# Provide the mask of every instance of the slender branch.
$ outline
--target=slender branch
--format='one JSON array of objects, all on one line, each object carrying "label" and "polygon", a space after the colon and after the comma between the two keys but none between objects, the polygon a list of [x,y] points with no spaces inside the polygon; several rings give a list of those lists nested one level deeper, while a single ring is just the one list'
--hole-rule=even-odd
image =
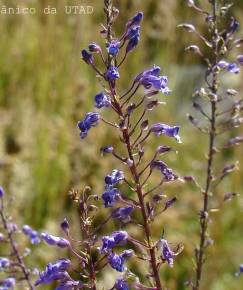
[{"label": "slender branch", "polygon": [[[199,290],[201,285],[201,280],[204,262],[205,258],[206,242],[208,223],[209,194],[211,186],[212,178],[212,170],[214,159],[214,147],[216,135],[216,111],[217,107],[216,104],[216,100],[211,100],[211,106],[210,129],[209,137],[208,158],[207,165],[206,182],[205,189],[203,193],[203,204],[202,211],[200,215],[200,241],[199,248],[196,252],[196,278],[195,285],[193,285],[193,290]],[[213,12],[213,43],[214,61],[214,65],[216,65],[218,61],[219,54],[218,49],[218,40],[217,15],[216,11],[217,7],[217,0],[212,0]],[[209,88],[211,92],[216,96],[218,92],[218,71],[213,69],[212,76],[212,83]]]},{"label": "slender branch", "polygon": [[13,232],[8,226],[8,222],[4,214],[4,208],[3,201],[1,198],[0,214],[1,218],[4,228],[7,232],[7,233],[11,248],[12,248],[13,254],[16,258],[24,276],[24,280],[25,280],[29,287],[29,289],[33,290],[35,289],[30,279],[30,273],[28,269],[27,269],[22,256],[21,256],[19,252],[15,241],[13,237]]},{"label": "slender branch", "polygon": [[[128,130],[128,128],[121,128],[122,133],[124,142],[126,145],[127,151],[129,158],[133,161],[133,165],[130,168],[131,173],[133,178],[134,184],[136,184],[136,191],[141,209],[142,216],[143,220],[143,227],[145,232],[147,243],[149,248],[150,260],[151,267],[153,272],[153,276],[156,286],[158,290],[162,290],[162,285],[160,279],[159,272],[157,266],[156,256],[155,251],[155,247],[152,240],[151,234],[151,230],[150,226],[148,222],[148,216],[143,195],[142,186],[140,179],[140,178],[137,167],[135,163],[134,157],[133,155],[131,142]],[[117,101],[117,111],[119,112],[119,116],[122,120],[125,117],[120,104]]]}]

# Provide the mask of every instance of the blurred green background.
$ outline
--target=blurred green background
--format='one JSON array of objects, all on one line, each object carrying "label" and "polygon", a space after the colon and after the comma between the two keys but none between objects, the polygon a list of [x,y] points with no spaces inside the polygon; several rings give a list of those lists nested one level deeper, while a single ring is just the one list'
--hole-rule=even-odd
[{"label": "blurred green background", "polygon": [[[92,41],[103,42],[99,35],[100,25],[103,20],[103,1],[33,0],[9,0],[0,2],[8,7],[22,6],[35,7],[37,11],[36,15],[0,15],[0,151],[0,182],[10,197],[11,211],[19,224],[27,223],[37,229],[47,229],[54,234],[59,234],[59,222],[66,216],[71,217],[74,232],[77,232],[78,218],[76,210],[66,193],[72,188],[82,188],[86,185],[92,186],[94,192],[101,193],[103,185],[103,178],[117,163],[109,158],[100,158],[99,148],[104,145],[118,143],[118,139],[111,130],[103,125],[97,130],[92,130],[88,138],[81,142],[76,127],[77,121],[82,118],[85,112],[93,110],[93,97],[101,88],[93,72],[80,60],[80,50]],[[166,161],[181,175],[196,175],[203,183],[205,168],[206,138],[193,128],[187,120],[186,114],[192,111],[191,96],[194,90],[203,84],[204,67],[195,56],[184,53],[184,47],[198,42],[192,35],[178,29],[177,25],[182,22],[191,22],[204,31],[204,19],[187,6],[184,0],[122,0],[113,2],[120,11],[119,19],[114,27],[118,33],[122,32],[126,20],[139,10],[144,11],[145,17],[142,27],[141,41],[122,69],[120,84],[123,89],[127,88],[136,74],[155,63],[163,67],[163,71],[169,78],[169,86],[173,92],[169,97],[160,96],[167,101],[167,106],[161,106],[150,118],[181,126],[182,145],[171,143],[178,150],[178,154],[171,154]],[[242,223],[243,209],[243,201],[242,196],[228,203],[222,204],[223,195],[227,190],[242,193],[242,165],[237,172],[223,182],[214,197],[212,207],[222,206],[222,211],[214,213],[211,227],[212,237],[216,239],[209,253],[210,258],[205,269],[203,289],[222,290],[242,290],[243,280],[234,278],[234,274],[239,264],[243,262],[243,227]],[[155,226],[158,238],[162,232],[161,224],[165,228],[167,239],[174,243],[182,242],[186,250],[178,257],[173,269],[162,268],[162,276],[169,289],[185,289],[184,282],[192,276],[192,263],[193,248],[197,242],[198,219],[201,197],[196,188],[180,183],[165,187],[165,193],[169,196],[177,195],[178,201],[175,207],[162,216]],[[44,246],[37,248],[29,262],[33,264],[37,263],[40,268],[60,254]],[[216,167],[219,171],[225,165],[237,160],[243,164],[243,150],[240,146],[233,150],[226,150],[217,161]],[[94,13],[90,15],[64,15],[64,5],[93,5]],[[242,73],[236,76],[228,75],[224,80],[225,86],[237,88],[243,92]],[[231,13],[243,24],[243,1],[236,1]],[[57,15],[45,15],[39,11],[49,5],[58,8]],[[147,149],[151,153],[161,142],[160,138],[154,138]],[[103,278],[102,284],[107,290],[112,280],[110,271]],[[167,143],[168,139],[161,139]],[[197,1],[203,3],[208,1]]]}]

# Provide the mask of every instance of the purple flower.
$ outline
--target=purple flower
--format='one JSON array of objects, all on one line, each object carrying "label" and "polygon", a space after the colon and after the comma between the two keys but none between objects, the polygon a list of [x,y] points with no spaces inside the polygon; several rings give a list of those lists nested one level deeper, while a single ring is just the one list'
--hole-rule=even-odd
[{"label": "purple flower", "polygon": [[129,286],[127,282],[122,278],[118,278],[115,283],[114,288],[117,290],[129,290]]},{"label": "purple flower", "polygon": [[5,193],[3,188],[0,186],[0,198],[2,198],[3,197]]},{"label": "purple flower", "polygon": [[81,139],[84,139],[87,135],[89,130],[93,127],[97,126],[98,122],[100,118],[100,117],[99,113],[94,112],[90,112],[86,114],[84,120],[78,122],[77,127],[78,127],[80,131],[80,135]]},{"label": "purple flower", "polygon": [[69,267],[71,264],[70,260],[66,259],[60,259],[54,263],[50,263],[47,265],[45,270],[39,274],[39,279],[35,282],[35,286],[37,286],[41,284],[47,284],[52,282],[56,280],[71,280],[70,276],[69,275],[66,271]]},{"label": "purple flower", "polygon": [[161,68],[158,66],[154,65],[153,68],[146,70],[138,75],[135,79],[135,82],[138,82],[139,81],[144,77],[152,75],[153,76],[159,76],[160,72],[161,72]]},{"label": "purple flower", "polygon": [[146,75],[148,76],[143,76],[140,80],[140,84],[144,86],[144,88],[150,90],[150,89],[154,89],[160,91],[166,95],[168,95],[170,92],[169,88],[167,87],[168,79],[166,76],[159,76],[159,77],[152,75]]},{"label": "purple flower", "polygon": [[108,53],[112,55],[112,56],[116,56],[118,54],[119,50],[120,42],[118,41],[111,41],[108,45]]},{"label": "purple flower", "polygon": [[140,26],[135,26],[137,27],[132,27],[128,29],[124,37],[124,39],[125,41],[130,39],[139,34],[140,34]]},{"label": "purple flower", "polygon": [[13,278],[7,278],[3,280],[0,280],[0,287],[1,285],[0,289],[6,290],[9,289],[13,289],[13,288],[15,285],[15,279]]},{"label": "purple flower", "polygon": [[108,257],[108,261],[111,267],[117,271],[120,272],[124,272],[126,268],[124,265],[125,262],[127,258],[133,255],[133,250],[125,250],[119,255],[112,252],[110,253]]},{"label": "purple flower", "polygon": [[125,243],[128,238],[128,233],[125,231],[114,231],[110,236],[106,236],[102,237],[102,244],[103,242],[101,249],[100,247],[100,252],[103,253],[108,253],[116,246],[121,243]]},{"label": "purple flower", "polygon": [[118,70],[118,68],[114,66],[110,66],[107,71],[105,75],[107,81],[112,81],[119,78],[120,76]]},{"label": "purple flower", "polygon": [[110,97],[104,94],[104,93],[100,93],[96,95],[95,98],[95,104],[96,108],[108,107],[111,105],[111,101]]},{"label": "purple flower", "polygon": [[130,39],[127,45],[126,49],[126,53],[130,52],[131,51],[136,47],[140,39],[140,34],[139,32],[136,34],[131,38]]},{"label": "purple flower", "polygon": [[1,269],[6,268],[10,266],[10,262],[9,259],[3,257],[2,259],[0,256],[0,272],[1,270]]},{"label": "purple flower", "polygon": [[40,242],[39,234],[29,226],[28,225],[24,225],[22,229],[22,231],[25,235],[29,237],[31,243],[36,245],[37,244],[41,243]]},{"label": "purple flower", "polygon": [[111,153],[115,150],[114,149],[112,146],[108,145],[109,146],[105,146],[100,149],[100,151],[103,155],[104,154],[107,153],[105,154]]},{"label": "purple flower", "polygon": [[236,63],[230,63],[226,69],[228,71],[232,73],[238,74],[240,71],[240,69]]},{"label": "purple flower", "polygon": [[88,52],[87,50],[83,49],[81,53],[82,55],[82,59],[88,64],[93,64],[94,58],[93,60],[93,55],[89,53]]},{"label": "purple flower", "polygon": [[242,274],[243,274],[243,264],[240,264],[238,272],[235,273],[235,276],[238,277]]},{"label": "purple flower", "polygon": [[69,232],[69,223],[67,219],[65,217],[63,221],[60,225],[61,227],[61,228],[64,232],[64,233],[68,234]]},{"label": "purple flower", "polygon": [[126,207],[122,207],[118,208],[112,212],[112,218],[118,219],[123,221],[130,220],[130,215],[134,209],[134,207],[133,206],[130,206]]},{"label": "purple flower", "polygon": [[218,67],[226,70],[232,73],[238,74],[240,71],[240,69],[236,63],[229,63],[225,61],[221,60],[223,61],[219,61],[217,65]]},{"label": "purple flower", "polygon": [[114,169],[111,174],[106,176],[105,178],[105,182],[108,188],[112,187],[118,184],[119,183],[121,183],[124,179],[124,175],[123,171],[115,169]]},{"label": "purple flower", "polygon": [[239,23],[236,19],[232,17],[230,25],[230,31],[231,33],[235,33],[238,29],[240,24]]},{"label": "purple flower", "polygon": [[100,53],[102,51],[100,46],[93,42],[89,44],[88,47],[90,52]]},{"label": "purple flower", "polygon": [[167,182],[176,180],[179,177],[173,173],[173,171],[162,161],[156,160],[152,162],[150,166],[151,166],[151,169],[155,169],[153,168],[159,169],[164,176],[165,180],[166,182],[167,180]]},{"label": "purple flower", "polygon": [[177,126],[170,126],[166,124],[161,123],[157,123],[153,125],[152,125],[150,129],[150,132],[154,133],[156,136],[165,135],[170,137],[174,137],[180,144],[181,142],[181,140],[178,134],[179,132],[179,127]]},{"label": "purple flower", "polygon": [[129,27],[136,26],[140,24],[143,18],[143,14],[142,12],[138,12],[133,18],[128,21],[126,26]]},{"label": "purple flower", "polygon": [[41,236],[42,240],[43,240],[49,245],[53,246],[57,246],[61,248],[65,248],[70,246],[70,242],[67,240],[61,237],[54,236],[47,233],[42,233]]},{"label": "purple flower", "polygon": [[161,256],[163,260],[167,262],[170,267],[173,267],[174,260],[176,255],[170,248],[168,243],[167,240],[163,239],[160,239],[157,244],[157,248],[160,249],[161,253]]},{"label": "purple flower", "polygon": [[242,64],[243,66],[243,55],[239,55],[237,56],[237,60],[241,66]]},{"label": "purple flower", "polygon": [[109,188],[102,194],[102,198],[105,208],[114,206],[115,202],[116,202],[117,198],[119,195],[119,190],[116,188],[110,188],[109,190]]},{"label": "purple flower", "polygon": [[149,90],[152,89],[159,91],[160,91],[166,95],[167,95],[170,93],[170,89],[167,87],[168,79],[166,76],[159,76],[161,70],[159,66],[155,66],[154,64],[154,67],[152,69],[146,70],[142,73],[141,73],[135,78],[135,82],[139,82],[140,84],[144,86],[144,88]]}]

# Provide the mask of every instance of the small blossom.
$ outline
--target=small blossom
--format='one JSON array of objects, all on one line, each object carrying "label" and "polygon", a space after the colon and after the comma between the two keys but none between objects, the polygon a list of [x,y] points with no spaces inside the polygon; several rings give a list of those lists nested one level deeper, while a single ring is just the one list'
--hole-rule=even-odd
[{"label": "small blossom", "polygon": [[101,51],[102,51],[100,46],[93,42],[89,44],[88,47],[90,52],[101,53]]},{"label": "small blossom", "polygon": [[151,169],[155,169],[153,168],[159,169],[164,176],[165,180],[166,182],[167,180],[167,182],[176,180],[179,177],[173,173],[172,169],[171,169],[162,161],[156,160],[152,162],[150,166],[151,166]]},{"label": "small blossom", "polygon": [[161,256],[163,260],[167,262],[170,267],[173,267],[174,261],[176,254],[171,250],[167,241],[168,240],[162,239],[160,240],[159,240],[157,244],[157,248],[160,249],[161,253]]},{"label": "small blossom", "polygon": [[39,279],[35,282],[35,286],[37,286],[41,284],[46,284],[50,283],[55,280],[64,280],[62,279],[68,280],[71,278],[70,277],[68,273],[66,271],[69,267],[71,264],[70,260],[66,259],[60,259],[54,263],[50,263],[47,265],[45,270],[39,274]]},{"label": "small blossom", "polygon": [[100,149],[100,151],[103,155],[104,154],[107,153],[105,154],[111,153],[115,150],[114,149],[112,146],[108,145],[109,146],[105,146]]},{"label": "small blossom", "polygon": [[232,73],[238,74],[240,71],[240,69],[236,63],[229,63],[225,61],[221,60],[223,61],[219,61],[217,65],[218,67],[226,70]]},{"label": "small blossom", "polygon": [[24,225],[22,229],[22,231],[25,235],[29,237],[31,243],[36,245],[37,244],[41,243],[40,242],[39,234],[29,226],[28,225]]},{"label": "small blossom", "polygon": [[119,183],[121,183],[124,179],[124,175],[123,171],[115,169],[114,169],[111,174],[106,176],[105,178],[105,182],[108,187],[112,187],[118,184]]},{"label": "small blossom", "polygon": [[114,206],[115,202],[116,202],[117,198],[119,195],[119,190],[116,188],[110,188],[110,189],[108,188],[102,195],[102,199],[105,207],[110,207]]},{"label": "small blossom", "polygon": [[230,31],[231,33],[235,33],[238,29],[240,24],[239,23],[236,19],[232,17],[230,25]]},{"label": "small blossom", "polygon": [[2,198],[3,197],[5,193],[3,188],[0,186],[0,198]]},{"label": "small blossom", "polygon": [[52,246],[57,246],[61,248],[69,247],[70,246],[70,242],[67,240],[61,237],[54,236],[47,233],[42,233],[41,236],[42,240],[43,240],[48,244]]},{"label": "small blossom", "polygon": [[126,26],[129,27],[136,26],[140,24],[143,18],[143,14],[142,12],[138,12],[133,18],[128,21]]},{"label": "small blossom", "polygon": [[104,94],[104,93],[100,93],[96,95],[94,99],[95,99],[95,104],[96,108],[108,107],[111,105],[111,101],[110,97]]},{"label": "small blossom", "polygon": [[134,207],[133,206],[129,206],[127,207],[122,207],[118,208],[112,212],[112,218],[118,219],[124,221],[128,220],[130,219],[130,215],[134,209]]},{"label": "small blossom", "polygon": [[111,251],[114,247],[121,243],[125,243],[128,238],[128,235],[126,231],[114,231],[110,236],[106,236],[102,237],[102,244],[103,242],[101,249],[100,247],[100,252],[103,253],[107,253]]},{"label": "small blossom", "polygon": [[98,122],[100,118],[100,117],[99,113],[94,112],[90,112],[86,114],[84,120],[78,122],[77,127],[78,127],[80,131],[80,135],[81,139],[84,139],[87,135],[89,130],[93,127],[97,126]]},{"label": "small blossom", "polygon": [[135,82],[139,82],[140,84],[144,86],[144,88],[149,90],[152,89],[159,91],[160,91],[166,95],[170,93],[170,89],[167,87],[168,79],[166,76],[159,76],[161,70],[159,66],[155,66],[154,64],[154,66],[152,69],[146,70],[142,73],[141,73],[135,78]]},{"label": "small blossom", "polygon": [[64,233],[68,234],[69,232],[69,223],[67,219],[65,217],[61,224],[61,226],[60,224],[61,228],[64,232]]},{"label": "small blossom", "polygon": [[0,256],[0,272],[1,270],[1,269],[6,268],[10,266],[10,262],[9,259],[3,257],[2,259]]},{"label": "small blossom", "polygon": [[179,127],[177,126],[170,126],[166,124],[161,123],[157,123],[153,125],[152,125],[150,129],[150,131],[156,135],[156,136],[165,135],[169,137],[174,137],[180,144],[181,142],[181,140],[179,134],[178,136],[179,131]]},{"label": "small blossom", "polygon": [[112,81],[119,78],[120,76],[118,70],[118,68],[114,66],[110,66],[107,71],[105,75],[105,76],[107,80],[108,81]]},{"label": "small blossom", "polygon": [[13,286],[14,288],[16,282],[14,278],[7,278],[3,280],[0,280],[0,289],[6,290],[9,289],[13,289]]},{"label": "small blossom", "polygon": [[122,278],[118,278],[115,283],[114,288],[117,290],[129,290],[129,286],[127,282]]},{"label": "small blossom", "polygon": [[113,56],[116,56],[118,54],[119,50],[120,42],[118,41],[111,41],[108,45],[108,53]]},{"label": "small blossom", "polygon": [[240,69],[236,63],[230,63],[226,69],[228,69],[226,70],[232,73],[238,74],[240,71]]},{"label": "small blossom", "polygon": [[94,56],[86,51],[88,50],[83,49],[81,53],[82,55],[82,59],[88,64],[93,64],[94,60],[93,57]]},{"label": "small blossom", "polygon": [[108,261],[111,267],[117,271],[120,272],[124,272],[126,268],[124,264],[127,258],[133,255],[133,251],[131,250],[125,250],[119,255],[112,252],[110,253],[108,257]]}]

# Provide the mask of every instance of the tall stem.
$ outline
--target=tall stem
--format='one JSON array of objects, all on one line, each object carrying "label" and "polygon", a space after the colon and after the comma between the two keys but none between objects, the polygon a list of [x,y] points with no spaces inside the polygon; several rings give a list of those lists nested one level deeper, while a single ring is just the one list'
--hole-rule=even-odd
[{"label": "tall stem", "polygon": [[[141,208],[141,212],[143,221],[143,226],[146,237],[147,242],[149,249],[150,259],[150,263],[152,270],[153,277],[156,285],[156,289],[158,290],[162,290],[162,285],[160,279],[157,263],[156,258],[155,245],[153,244],[150,225],[148,221],[148,214],[146,210],[144,196],[141,183],[140,178],[136,164],[136,163],[133,156],[131,143],[130,136],[128,129],[129,128],[123,128],[122,130],[121,128],[124,143],[126,144],[126,147],[129,159],[132,160],[132,164],[134,164],[130,167],[130,171],[132,175],[134,183],[136,184],[136,191],[139,202]],[[123,121],[125,117],[120,104],[116,101],[115,106],[116,104],[117,111],[119,112],[119,116]]]},{"label": "tall stem", "polygon": [[[143,226],[146,237],[147,243],[149,250],[150,260],[150,264],[154,281],[156,286],[156,290],[162,290],[162,285],[160,279],[156,258],[155,246],[152,240],[151,229],[148,221],[148,217],[147,211],[145,206],[145,202],[142,189],[142,185],[140,179],[139,173],[133,156],[132,147],[132,143],[130,139],[130,136],[128,128],[120,128],[122,134],[123,140],[126,146],[128,157],[132,162],[133,165],[130,168],[134,183],[136,184],[136,191],[139,202],[141,208],[141,212],[143,221]],[[125,114],[123,111],[122,104],[118,100],[116,93],[116,85],[115,81],[110,83],[109,82],[110,87],[110,91],[112,96],[114,111],[118,114],[121,121],[125,121]],[[112,33],[112,19],[111,21],[112,13],[112,0],[104,0],[107,19],[107,41],[111,43]],[[112,57],[108,53],[107,66],[109,67],[112,62]]]},{"label": "tall stem", "polygon": [[[216,113],[217,105],[216,107],[217,98],[210,101],[211,105],[210,131],[209,136],[208,159],[207,164],[206,183],[204,192],[203,203],[202,211],[200,217],[200,242],[199,249],[196,253],[196,279],[195,284],[193,287],[194,290],[198,290],[200,289],[203,266],[205,258],[206,242],[208,223],[209,196],[212,179],[212,170],[214,159],[214,147],[216,136]],[[212,0],[213,14],[213,48],[214,58],[212,67],[214,68],[218,61],[218,42],[217,35],[218,37],[217,20],[217,0]],[[209,88],[212,94],[217,96],[218,90],[218,72],[214,69],[212,73],[212,84]]]}]

